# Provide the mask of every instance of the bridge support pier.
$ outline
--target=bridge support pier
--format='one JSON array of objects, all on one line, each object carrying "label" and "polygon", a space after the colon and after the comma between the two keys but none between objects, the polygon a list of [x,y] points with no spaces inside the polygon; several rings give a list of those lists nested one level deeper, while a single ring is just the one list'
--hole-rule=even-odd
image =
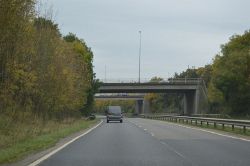
[{"label": "bridge support pier", "polygon": [[197,90],[193,92],[188,92],[184,93],[184,115],[187,115],[198,114],[199,104],[199,90]]},{"label": "bridge support pier", "polygon": [[138,100],[137,99],[135,108],[136,114],[142,114],[143,112],[143,100]]},{"label": "bridge support pier", "polygon": [[149,100],[145,99],[143,101],[143,113],[145,114],[150,113],[150,104]]}]

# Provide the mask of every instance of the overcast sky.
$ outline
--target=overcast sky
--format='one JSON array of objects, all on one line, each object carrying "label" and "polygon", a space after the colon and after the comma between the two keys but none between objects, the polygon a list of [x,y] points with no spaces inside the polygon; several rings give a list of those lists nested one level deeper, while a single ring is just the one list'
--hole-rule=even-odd
[{"label": "overcast sky", "polygon": [[92,50],[94,54],[94,68],[97,78],[103,79],[105,76],[105,64],[107,67],[107,79],[118,78],[138,78],[139,32],[137,31],[142,30],[142,43],[141,78],[150,78],[154,76],[159,76],[165,78],[171,76],[176,72],[180,72],[192,66],[199,67],[211,63],[213,58],[220,50],[220,45],[227,42],[230,36],[234,34],[241,34],[250,27],[250,0],[47,0],[53,7],[55,14],[55,19],[64,35],[71,31],[79,37],[83,39]]}]

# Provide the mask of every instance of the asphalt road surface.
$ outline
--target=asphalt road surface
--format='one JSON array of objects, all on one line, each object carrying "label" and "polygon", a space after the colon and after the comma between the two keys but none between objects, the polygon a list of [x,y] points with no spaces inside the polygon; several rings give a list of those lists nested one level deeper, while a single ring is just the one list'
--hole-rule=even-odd
[{"label": "asphalt road surface", "polygon": [[140,119],[127,119],[122,123],[108,123],[104,122],[94,130],[66,147],[40,164],[42,166],[98,166],[250,166],[250,142],[242,140],[230,138],[198,130],[183,127],[173,124],[154,120]]}]

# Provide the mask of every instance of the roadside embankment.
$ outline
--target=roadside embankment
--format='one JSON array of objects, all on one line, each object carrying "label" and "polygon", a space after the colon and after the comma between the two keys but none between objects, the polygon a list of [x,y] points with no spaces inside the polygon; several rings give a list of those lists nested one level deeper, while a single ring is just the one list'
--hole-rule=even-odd
[{"label": "roadside embankment", "polygon": [[0,119],[0,164],[10,163],[21,159],[28,155],[48,148],[54,145],[61,139],[74,133],[88,128],[93,125],[97,123],[98,120],[91,120],[93,121],[82,119],[68,118],[60,121],[56,120],[47,120],[46,122],[39,118],[32,117],[32,119],[20,121],[21,120],[10,121],[7,117],[1,116]]}]

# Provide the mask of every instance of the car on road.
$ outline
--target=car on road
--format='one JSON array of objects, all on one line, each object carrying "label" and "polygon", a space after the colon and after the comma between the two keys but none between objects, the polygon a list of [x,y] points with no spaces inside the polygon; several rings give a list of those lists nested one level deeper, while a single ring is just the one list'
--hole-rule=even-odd
[{"label": "car on road", "polygon": [[109,123],[111,121],[119,121],[121,123],[123,122],[123,118],[122,111],[120,106],[108,106],[107,109],[106,113],[107,123]]}]

